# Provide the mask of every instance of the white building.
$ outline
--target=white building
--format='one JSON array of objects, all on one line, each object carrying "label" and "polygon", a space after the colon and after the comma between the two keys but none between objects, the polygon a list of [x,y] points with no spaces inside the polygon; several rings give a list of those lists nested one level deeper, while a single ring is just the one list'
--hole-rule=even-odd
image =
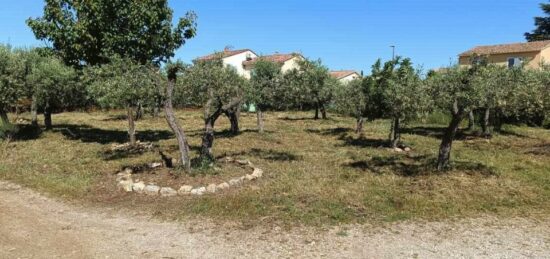
[{"label": "white building", "polygon": [[349,83],[349,82],[362,77],[360,74],[355,71],[351,70],[342,70],[338,71],[331,71],[330,74],[333,77],[337,79],[342,83]]},{"label": "white building", "polygon": [[203,60],[201,61],[210,60],[221,58],[224,65],[233,67],[237,72],[240,75],[250,80],[251,73],[250,75],[250,70],[245,69],[243,63],[254,59],[259,56],[250,49],[232,50],[226,49],[222,52],[216,53],[201,57],[197,58],[197,60]]},{"label": "white building", "polygon": [[253,68],[255,63],[260,59],[266,60],[272,62],[279,64],[281,67],[281,72],[284,73],[290,70],[295,69],[299,69],[299,62],[306,59],[301,55],[296,53],[292,53],[290,54],[276,54],[263,56],[251,59],[243,62],[243,66],[245,70],[251,71]]}]

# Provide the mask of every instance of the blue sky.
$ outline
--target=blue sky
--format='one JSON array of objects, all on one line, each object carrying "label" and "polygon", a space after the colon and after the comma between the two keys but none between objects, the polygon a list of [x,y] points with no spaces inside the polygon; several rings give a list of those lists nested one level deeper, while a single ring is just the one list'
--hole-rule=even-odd
[{"label": "blue sky", "polygon": [[[369,71],[372,63],[378,58],[391,59],[390,45],[397,45],[396,54],[412,58],[414,63],[428,69],[447,65],[456,59],[457,54],[477,45],[525,41],[522,34],[533,29],[533,17],[543,13],[537,5],[544,0],[348,0],[331,1],[311,0],[278,0],[274,1],[248,0],[169,0],[176,16],[181,16],[188,10],[194,10],[198,16],[198,35],[178,51],[176,57],[188,62],[194,58],[228,46],[236,48],[251,48],[259,54],[267,54],[275,52],[300,52],[311,58],[321,58],[330,69],[349,69]],[[25,24],[27,18],[41,15],[44,2],[38,0],[0,0],[0,42],[20,46],[42,46]]]}]

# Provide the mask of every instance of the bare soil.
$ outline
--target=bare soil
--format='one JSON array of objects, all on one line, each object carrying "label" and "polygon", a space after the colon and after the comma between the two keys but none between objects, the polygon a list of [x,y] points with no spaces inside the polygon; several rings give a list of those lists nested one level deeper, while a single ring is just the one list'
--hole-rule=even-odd
[{"label": "bare soil", "polygon": [[195,258],[550,258],[550,219],[541,220],[522,218],[516,218],[501,220],[491,217],[438,222],[401,222],[383,226],[353,225],[325,228],[297,227],[286,229],[271,225],[267,226],[259,225],[247,229],[237,224],[220,224],[194,219],[180,223],[172,222],[160,222],[134,210],[124,211],[105,208],[93,208],[60,202],[14,184],[0,181],[0,258]]}]

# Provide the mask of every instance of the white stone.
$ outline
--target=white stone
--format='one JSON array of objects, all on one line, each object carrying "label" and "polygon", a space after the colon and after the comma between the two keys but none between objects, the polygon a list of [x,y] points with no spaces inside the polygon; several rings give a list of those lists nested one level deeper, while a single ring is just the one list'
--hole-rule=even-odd
[{"label": "white stone", "polygon": [[247,160],[236,160],[236,164],[237,163],[241,165],[248,165],[249,163],[249,161]]},{"label": "white stone", "polygon": [[132,188],[134,192],[138,193],[142,193],[144,191],[145,187],[145,183],[143,181],[139,181],[141,182],[134,183]]},{"label": "white stone", "polygon": [[206,188],[204,187],[200,187],[193,189],[191,192],[191,194],[195,195],[199,195],[199,196],[204,194],[206,192]]},{"label": "white stone", "polygon": [[263,170],[259,168],[254,168],[254,170],[252,174],[254,176],[257,178],[261,178],[263,175]]},{"label": "white stone", "polygon": [[128,180],[131,179],[131,173],[129,173],[125,171],[117,173],[116,177],[116,181],[119,182],[124,180]]},{"label": "white stone", "polygon": [[242,179],[240,178],[233,178],[235,179],[231,179],[229,182],[229,185],[232,186],[236,186],[242,184]]},{"label": "white stone", "polygon": [[217,190],[217,185],[215,184],[211,184],[206,187],[207,192],[211,193],[215,193]]},{"label": "white stone", "polygon": [[253,180],[257,178],[257,177],[251,174],[247,174],[245,177],[245,179],[251,181],[249,180]]},{"label": "white stone", "polygon": [[406,152],[410,152],[411,150],[411,148],[409,147],[405,147],[404,150]]},{"label": "white stone", "polygon": [[220,190],[224,190],[230,188],[230,185],[226,182],[220,184],[216,187]]},{"label": "white stone", "polygon": [[150,166],[151,168],[155,168],[162,167],[163,164],[159,162],[154,162],[156,163],[152,163]]},{"label": "white stone", "polygon": [[183,195],[187,195],[191,194],[192,189],[193,191],[193,186],[188,185],[184,185],[178,190],[178,194]]},{"label": "white stone", "polygon": [[133,185],[133,181],[130,179],[128,180],[122,180],[118,182],[118,187],[126,192],[132,192]]},{"label": "white stone", "polygon": [[125,171],[124,172],[128,174],[132,174],[133,173],[133,169],[129,168],[125,168]]},{"label": "white stone", "polygon": [[158,195],[159,191],[160,191],[160,187],[155,185],[147,185],[144,189],[144,193],[148,195],[155,196],[153,195]]},{"label": "white stone", "polygon": [[397,147],[393,149],[395,150],[393,151],[398,152],[403,152],[403,149]]},{"label": "white stone", "polygon": [[169,187],[162,187],[160,190],[160,195],[164,197],[169,197],[178,195],[177,194],[177,192],[173,189]]}]

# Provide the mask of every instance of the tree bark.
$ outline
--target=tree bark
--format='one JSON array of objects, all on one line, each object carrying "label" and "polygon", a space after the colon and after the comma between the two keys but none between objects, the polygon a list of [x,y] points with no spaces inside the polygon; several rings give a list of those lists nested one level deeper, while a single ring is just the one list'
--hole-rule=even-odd
[{"label": "tree bark", "polygon": [[141,103],[138,103],[137,108],[135,114],[135,119],[133,120],[137,121],[140,120],[143,116],[143,107]]},{"label": "tree bark", "polygon": [[52,128],[52,119],[51,108],[49,104],[46,104],[44,108],[44,122],[46,130],[51,130]]},{"label": "tree bark", "polygon": [[134,116],[134,112],[131,106],[128,106],[127,109],[127,114],[128,128],[128,132],[130,144],[131,146],[135,146],[136,145],[135,126]]},{"label": "tree bark", "polygon": [[230,130],[232,134],[239,134],[240,130],[239,125],[239,113],[238,111],[239,107],[234,107],[225,111],[224,112],[227,118],[229,119],[230,123]]},{"label": "tree bark", "polygon": [[314,119],[317,120],[319,119],[319,108],[317,105],[315,109],[315,114]]},{"label": "tree bark", "polygon": [[474,112],[473,110],[469,112],[468,117],[468,129],[469,131],[473,131],[475,128],[475,119]]},{"label": "tree bark", "polygon": [[356,131],[355,129],[356,134],[360,134],[364,132],[363,131],[364,118],[361,116],[357,118]]},{"label": "tree bark", "polygon": [[35,95],[34,97],[33,95],[32,99],[31,108],[31,122],[32,126],[37,127],[38,125],[37,105],[37,104]]},{"label": "tree bark", "polygon": [[214,142],[214,123],[218,116],[214,115],[204,120],[206,121],[205,122],[205,127],[202,139],[200,157],[202,161],[213,161],[212,147]]},{"label": "tree bark", "polygon": [[262,110],[258,107],[257,108],[257,112],[256,110],[257,116],[257,124],[259,134],[264,132],[264,121],[263,114]]},{"label": "tree bark", "polygon": [[452,143],[457,132],[461,121],[462,121],[462,111],[457,107],[457,103],[455,102],[453,110],[452,117],[451,121],[443,136],[440,146],[437,165],[437,169],[440,171],[445,170],[449,166]]},{"label": "tree bark", "polygon": [[399,118],[395,118],[392,120],[392,124],[390,132],[390,146],[393,148],[397,147],[400,141],[400,120]]},{"label": "tree bark", "polygon": [[484,111],[484,116],[482,126],[483,133],[482,133],[484,137],[489,137],[491,136],[491,132],[489,127],[490,121],[490,110],[489,108],[485,108]]},{"label": "tree bark", "polygon": [[323,104],[320,104],[320,108],[322,119],[326,120],[327,119],[327,115],[326,110]]},{"label": "tree bark", "polygon": [[191,166],[189,152],[189,147],[188,143],[187,138],[183,130],[179,124],[174,113],[173,108],[172,100],[173,90],[175,83],[175,75],[172,75],[173,78],[170,79],[166,88],[166,99],[164,104],[164,108],[167,122],[169,126],[172,130],[176,136],[178,143],[180,153],[180,157],[181,165],[187,173],[191,172]]}]

